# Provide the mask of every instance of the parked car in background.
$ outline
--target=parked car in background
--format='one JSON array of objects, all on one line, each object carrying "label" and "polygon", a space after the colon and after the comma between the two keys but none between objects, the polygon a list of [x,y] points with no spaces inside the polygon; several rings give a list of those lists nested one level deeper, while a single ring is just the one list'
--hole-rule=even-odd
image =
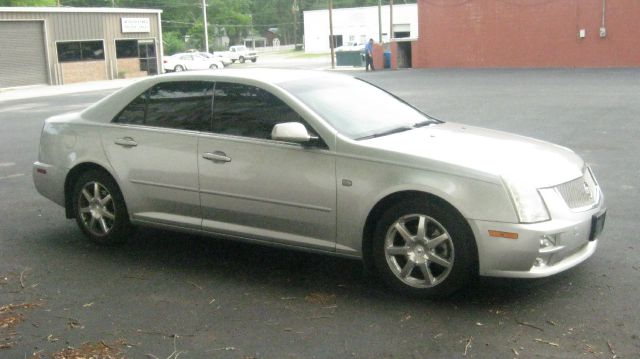
[{"label": "parked car in background", "polygon": [[365,48],[365,44],[360,44],[356,41],[350,41],[345,44],[345,45],[335,48],[335,51],[361,51],[363,52]]},{"label": "parked car in background", "polygon": [[80,112],[55,116],[46,120],[41,134],[38,160],[33,164],[34,185],[41,194],[64,207],[68,218],[73,218],[89,239],[106,245],[129,239],[131,225],[156,227],[362,259],[388,286],[412,295],[439,296],[454,292],[476,275],[529,278],[550,276],[580,264],[595,252],[605,219],[604,196],[591,168],[570,149],[531,138],[433,119],[390,93],[351,76],[325,72],[249,69],[236,71],[188,73],[156,76],[134,83]]},{"label": "parked car in background", "polygon": [[164,57],[163,60],[163,68],[165,72],[178,72],[191,70],[220,69],[224,68],[224,64],[219,59],[206,57],[201,55],[198,53],[178,53],[173,55]]},{"label": "parked car in background", "polygon": [[217,51],[213,53],[201,52],[197,52],[201,55],[209,58],[216,59],[222,62],[225,67],[231,65],[233,62],[230,57],[229,57],[227,52],[219,51]]},{"label": "parked car in background", "polygon": [[240,45],[230,46],[228,53],[230,57],[233,62],[237,61],[243,63],[248,60],[255,63],[258,57],[255,51],[252,51],[246,48],[246,46]]}]

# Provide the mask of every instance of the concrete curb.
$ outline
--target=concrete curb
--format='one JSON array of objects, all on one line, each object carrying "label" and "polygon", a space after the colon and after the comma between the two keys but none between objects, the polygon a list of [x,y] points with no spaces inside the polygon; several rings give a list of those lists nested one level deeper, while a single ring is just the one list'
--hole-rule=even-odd
[{"label": "concrete curb", "polygon": [[30,86],[11,88],[0,89],[0,102],[12,101],[30,98],[34,98],[76,93],[107,90],[122,88],[141,79],[121,79],[117,80],[96,81],[90,82],[56,86],[44,85]]}]

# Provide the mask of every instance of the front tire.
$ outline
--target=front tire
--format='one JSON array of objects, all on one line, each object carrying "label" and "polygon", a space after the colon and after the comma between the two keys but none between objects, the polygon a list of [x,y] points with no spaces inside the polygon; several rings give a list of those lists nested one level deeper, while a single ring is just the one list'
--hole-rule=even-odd
[{"label": "front tire", "polygon": [[473,277],[476,255],[473,235],[464,219],[454,211],[423,199],[397,203],[384,212],[375,229],[373,243],[373,259],[375,267],[384,282],[393,289],[408,295],[424,297],[443,297],[451,294],[466,284]]},{"label": "front tire", "polygon": [[85,235],[94,242],[104,245],[113,245],[123,243],[127,240],[132,231],[124,199],[116,183],[111,176],[103,171],[91,170],[81,175],[74,186],[73,199],[73,208],[77,224]]},{"label": "front tire", "polygon": [[211,64],[209,68],[213,70],[218,69],[218,66],[215,64]]},{"label": "front tire", "polygon": [[255,63],[257,60],[257,58],[252,58],[251,61],[253,63]]},{"label": "front tire", "polygon": [[239,57],[239,62],[241,63],[245,63],[245,58],[242,56]]}]

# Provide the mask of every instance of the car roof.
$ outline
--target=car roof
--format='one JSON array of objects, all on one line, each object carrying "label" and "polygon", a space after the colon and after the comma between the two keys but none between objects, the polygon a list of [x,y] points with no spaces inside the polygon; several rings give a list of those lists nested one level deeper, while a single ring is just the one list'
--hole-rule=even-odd
[{"label": "car roof", "polygon": [[200,53],[198,52],[182,52],[180,53],[176,53],[172,55],[168,56],[170,57],[186,55],[197,55]]},{"label": "car roof", "polygon": [[170,78],[177,80],[204,80],[212,81],[228,79],[239,79],[252,80],[260,82],[274,84],[276,85],[285,82],[297,80],[332,77],[338,77],[342,78],[347,75],[329,73],[325,71],[311,70],[266,69],[258,68],[250,69],[226,69],[213,72],[208,70],[200,71],[183,72],[166,74],[155,76],[143,81],[155,82],[163,82]]}]

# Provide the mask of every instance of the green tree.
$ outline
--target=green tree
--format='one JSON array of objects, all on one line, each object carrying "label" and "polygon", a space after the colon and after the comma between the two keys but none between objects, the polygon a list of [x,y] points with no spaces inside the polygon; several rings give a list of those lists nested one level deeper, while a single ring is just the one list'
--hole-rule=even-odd
[{"label": "green tree", "polygon": [[223,30],[231,40],[231,43],[239,43],[242,38],[250,34],[252,23],[251,6],[254,0],[209,0],[207,12],[210,34],[215,33],[215,29]]},{"label": "green tree", "polygon": [[0,6],[9,6],[7,7],[16,6],[56,6],[56,0],[0,0]]},{"label": "green tree", "polygon": [[167,32],[163,32],[163,42],[164,52],[167,54],[172,54],[185,51],[186,49],[186,45],[183,36],[178,32],[172,31]]}]

